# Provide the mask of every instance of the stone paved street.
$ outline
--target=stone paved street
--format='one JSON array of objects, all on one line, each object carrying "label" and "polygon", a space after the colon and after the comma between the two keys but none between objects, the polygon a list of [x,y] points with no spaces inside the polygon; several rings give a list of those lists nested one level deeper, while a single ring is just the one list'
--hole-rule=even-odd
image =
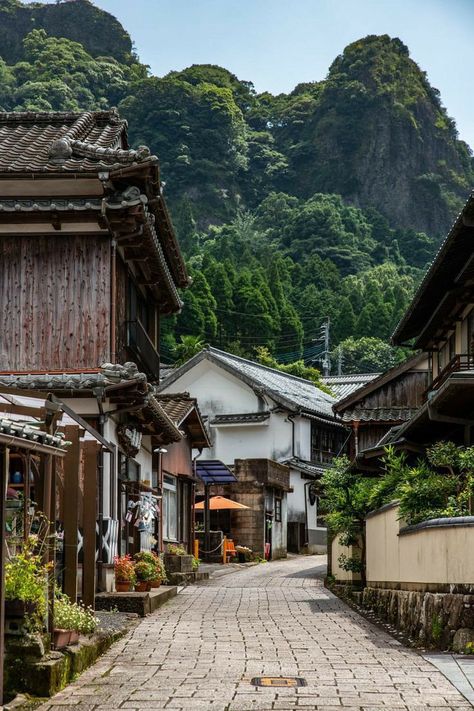
[{"label": "stone paved street", "polygon": [[[70,708],[79,711],[115,709],[197,711],[303,710],[310,711],[401,709],[435,711],[472,708],[438,670],[414,651],[407,649],[349,609],[322,586],[323,558],[312,556],[295,558],[245,569],[184,590],[176,598],[142,622],[72,685],[41,707],[41,711]],[[267,688],[256,689],[250,682],[257,675],[283,676],[290,675],[305,677],[308,686],[297,689]]]}]

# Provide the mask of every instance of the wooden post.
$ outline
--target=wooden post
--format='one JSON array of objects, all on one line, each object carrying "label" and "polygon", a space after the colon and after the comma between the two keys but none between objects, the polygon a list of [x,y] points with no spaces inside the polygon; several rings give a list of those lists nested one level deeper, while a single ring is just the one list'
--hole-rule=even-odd
[{"label": "wooden post", "polygon": [[209,485],[205,483],[204,491],[205,495],[204,504],[204,547],[205,553],[204,560],[209,562],[210,550],[210,506]]},{"label": "wooden post", "polygon": [[0,557],[0,705],[3,709],[4,666],[4,650],[5,618],[4,612],[5,602],[5,576],[6,542],[5,528],[6,510],[6,500],[8,480],[9,464],[9,449],[5,447],[1,454],[0,467],[0,486],[1,490],[0,513],[1,548]]},{"label": "wooden post", "polygon": [[82,582],[82,598],[85,605],[94,607],[96,587],[96,563],[95,559],[96,551],[97,498],[98,493],[97,482],[97,464],[98,446],[96,442],[87,441],[83,443],[84,453],[84,464],[83,529],[83,559]]},{"label": "wooden post", "polygon": [[78,553],[78,518],[79,496],[80,466],[80,432],[78,426],[65,426],[65,438],[72,443],[65,457],[64,476],[64,540],[65,562],[64,591],[73,603],[77,601]]}]

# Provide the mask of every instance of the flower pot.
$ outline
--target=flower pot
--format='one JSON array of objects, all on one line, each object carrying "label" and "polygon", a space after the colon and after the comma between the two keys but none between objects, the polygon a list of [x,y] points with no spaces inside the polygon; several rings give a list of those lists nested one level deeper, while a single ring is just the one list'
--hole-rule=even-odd
[{"label": "flower pot", "polygon": [[53,634],[53,643],[56,650],[65,648],[69,643],[71,632],[70,630],[60,629],[54,629]]},{"label": "flower pot", "polygon": [[159,588],[161,584],[162,581],[161,578],[156,578],[156,579],[151,581],[151,588]]},{"label": "flower pot", "polygon": [[238,562],[241,563],[245,563],[246,561],[246,554],[242,552],[239,552],[237,553],[238,557]]},{"label": "flower pot", "polygon": [[116,592],[129,592],[131,587],[131,585],[130,581],[122,581],[116,580],[115,583]]},{"label": "flower pot", "polygon": [[69,644],[72,645],[77,644],[79,640],[79,634],[78,632],[74,630],[75,631],[70,631],[70,635]]},{"label": "flower pot", "polygon": [[147,592],[148,581],[137,581],[137,583],[135,585],[135,591],[138,592]]},{"label": "flower pot", "polygon": [[37,611],[37,604],[36,602],[20,600],[21,599],[9,599],[5,601],[5,617],[10,618],[17,618],[35,614]]}]

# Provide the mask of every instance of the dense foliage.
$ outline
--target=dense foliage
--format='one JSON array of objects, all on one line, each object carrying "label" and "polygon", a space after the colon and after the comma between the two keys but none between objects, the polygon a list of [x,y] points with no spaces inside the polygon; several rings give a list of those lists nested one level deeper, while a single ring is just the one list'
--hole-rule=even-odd
[{"label": "dense foliage", "polygon": [[339,534],[341,545],[353,547],[354,555],[341,557],[342,566],[349,570],[356,570],[364,575],[363,565],[365,548],[365,518],[370,511],[394,500],[399,501],[399,516],[408,526],[434,518],[472,515],[474,508],[474,447],[461,447],[451,442],[441,441],[429,448],[425,457],[421,457],[414,463],[409,461],[405,452],[398,453],[391,447],[386,448],[383,477],[366,477],[350,466],[350,461],[346,457],[336,458],[332,468],[324,472],[321,482],[323,496],[322,505],[328,527],[333,536]]},{"label": "dense foliage", "polygon": [[148,144],[160,158],[168,203],[195,284],[185,293],[183,314],[163,324],[163,354],[170,359],[182,358],[191,345],[188,336],[254,358],[256,346],[264,346],[281,362],[304,360],[307,366],[321,362],[321,324],[329,318],[333,365],[340,362],[345,372],[385,369],[404,354],[389,347],[387,339],[406,307],[420,276],[473,179],[472,159],[468,147],[457,139],[454,123],[447,115],[437,94],[399,39],[371,36],[352,44],[334,62],[325,81],[298,85],[290,95],[257,94],[252,85],[218,66],[196,65],[158,79],[134,57],[129,36],[118,22],[86,0],[72,0],[54,5],[24,5],[18,0],[0,0],[0,109],[12,111],[100,109],[116,104],[129,121],[131,142]]}]

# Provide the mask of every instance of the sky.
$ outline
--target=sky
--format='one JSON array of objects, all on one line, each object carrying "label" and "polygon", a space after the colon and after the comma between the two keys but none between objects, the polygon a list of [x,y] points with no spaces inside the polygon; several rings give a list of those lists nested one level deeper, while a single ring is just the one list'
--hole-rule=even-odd
[{"label": "sky", "polygon": [[398,37],[409,47],[412,58],[427,72],[430,83],[439,90],[449,114],[456,121],[460,137],[474,147],[474,95],[472,79],[472,68],[474,64],[474,43],[471,38],[474,25],[474,0],[95,0],[95,4],[115,15],[131,35],[141,61],[150,65],[153,74],[161,76],[172,70],[180,70],[192,64],[211,63],[225,67],[243,80],[251,80],[257,91],[290,92],[298,83],[323,79],[335,57],[351,42],[369,34],[387,34]]}]

